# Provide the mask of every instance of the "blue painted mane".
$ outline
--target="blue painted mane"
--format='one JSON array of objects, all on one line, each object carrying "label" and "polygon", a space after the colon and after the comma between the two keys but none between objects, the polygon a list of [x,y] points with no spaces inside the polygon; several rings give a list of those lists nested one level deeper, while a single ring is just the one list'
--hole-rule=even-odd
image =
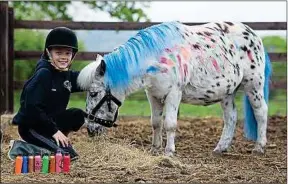
[{"label": "blue painted mane", "polygon": [[182,37],[178,27],[182,24],[178,22],[169,22],[152,26],[142,30],[138,32],[135,36],[131,38],[124,44],[119,47],[114,51],[104,56],[104,60],[106,64],[105,80],[105,84],[110,86],[110,88],[118,91],[122,91],[128,88],[133,78],[141,75],[145,73],[148,66],[152,64],[151,62],[157,62],[158,57],[165,48],[170,48],[179,43],[182,43],[184,39]]}]

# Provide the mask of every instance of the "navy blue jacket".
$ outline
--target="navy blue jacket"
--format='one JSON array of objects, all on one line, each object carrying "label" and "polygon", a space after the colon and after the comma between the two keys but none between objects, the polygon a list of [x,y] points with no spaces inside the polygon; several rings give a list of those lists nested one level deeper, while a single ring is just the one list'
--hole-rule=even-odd
[{"label": "navy blue jacket", "polygon": [[36,125],[46,129],[47,130],[47,134],[51,135],[55,134],[58,130],[56,123],[53,121],[53,117],[65,111],[67,107],[70,97],[70,93],[77,92],[81,91],[76,82],[79,72],[68,70],[70,71],[61,71],[57,70],[46,60],[42,57],[38,62],[34,74],[25,84],[22,91],[20,101],[20,108],[18,112],[13,119],[13,124],[29,126],[32,127]]}]

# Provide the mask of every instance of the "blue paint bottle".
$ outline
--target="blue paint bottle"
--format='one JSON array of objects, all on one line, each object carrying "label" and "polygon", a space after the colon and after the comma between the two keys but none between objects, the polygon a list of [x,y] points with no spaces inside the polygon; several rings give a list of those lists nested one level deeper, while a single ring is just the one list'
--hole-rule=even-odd
[{"label": "blue paint bottle", "polygon": [[22,170],[22,173],[28,173],[28,156],[23,156]]}]

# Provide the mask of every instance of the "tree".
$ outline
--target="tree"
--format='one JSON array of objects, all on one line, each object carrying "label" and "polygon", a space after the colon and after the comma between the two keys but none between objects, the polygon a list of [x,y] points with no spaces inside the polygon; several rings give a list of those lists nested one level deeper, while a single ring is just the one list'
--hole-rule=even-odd
[{"label": "tree", "polygon": [[[44,44],[45,36],[43,32],[41,32],[33,30],[16,30],[14,36],[15,36],[14,49],[17,50],[44,50],[43,48]],[[24,63],[21,59],[21,61],[18,61],[14,62],[14,80],[25,80],[29,78],[32,74],[34,70],[35,64],[36,66],[36,61],[31,61],[25,60]]]},{"label": "tree", "polygon": [[[35,19],[40,20],[72,20],[72,18],[67,12],[68,6],[72,4],[72,1],[14,1],[10,2],[10,6],[14,7],[15,11],[15,16],[17,20],[31,20]],[[135,22],[142,21],[149,21],[149,19],[146,15],[141,8],[137,8],[137,4],[144,7],[149,7],[149,3],[145,2],[110,1],[83,1],[83,3],[87,5],[92,9],[96,11],[102,11],[109,12],[110,16],[115,17],[123,21]]]}]

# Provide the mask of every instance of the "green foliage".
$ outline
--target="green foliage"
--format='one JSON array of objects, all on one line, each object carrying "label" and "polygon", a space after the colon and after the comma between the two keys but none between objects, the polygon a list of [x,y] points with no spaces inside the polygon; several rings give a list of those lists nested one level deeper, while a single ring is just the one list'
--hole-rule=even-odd
[{"label": "green foliage", "polygon": [[[146,21],[150,21],[146,14],[145,14],[141,8],[136,8],[136,2],[118,1],[114,2],[108,1],[98,1],[100,2],[94,1],[88,1],[90,2],[85,2],[85,4],[89,4],[90,7],[94,9],[99,9],[103,11],[107,12],[113,17],[115,17],[123,21],[133,22]],[[140,5],[144,7],[149,7],[149,5],[148,3],[140,2]]]},{"label": "green foliage", "polygon": [[45,32],[41,31],[31,30],[18,29],[14,34],[15,38],[15,41],[14,46],[15,50],[43,50],[44,48],[45,36],[46,36]]},{"label": "green foliage", "polygon": [[264,46],[267,50],[269,52],[286,52],[287,48],[287,43],[285,39],[279,36],[267,36],[262,39],[263,41]]},{"label": "green foliage", "polygon": [[[44,50],[45,34],[43,31],[27,30],[21,30],[23,29],[15,31],[14,35],[15,39],[14,45],[14,49],[18,51],[22,51],[27,50],[25,51],[31,50],[35,51],[36,50],[41,51],[39,50]],[[14,80],[25,80],[29,78],[32,74],[34,70],[36,63],[36,61],[20,60],[16,60],[14,63]]]},{"label": "green foliage", "polygon": [[[16,19],[21,20],[72,20],[72,18],[67,12],[68,5],[72,5],[72,1],[14,1],[9,4],[14,7],[15,11],[15,15]],[[82,2],[92,9],[96,11],[103,11],[108,12],[111,16],[119,19],[123,21],[128,21],[132,22],[144,20],[142,21],[149,21],[147,16],[140,7],[137,7],[138,3],[141,6],[147,7],[150,5],[146,2],[137,2],[115,1],[84,1]]]},{"label": "green foliage", "polygon": [[91,62],[87,61],[73,61],[72,66],[71,64],[71,69],[76,71],[80,71],[82,69]]},{"label": "green foliage", "polygon": [[15,18],[18,20],[55,20],[59,19],[68,20],[73,20],[68,16],[66,12],[67,10],[67,5],[71,3],[69,2],[51,1],[47,2],[43,1],[12,1],[14,2],[9,2],[10,4],[14,9],[15,14]]},{"label": "green foliage", "polygon": [[282,80],[286,78],[287,76],[287,63],[285,62],[273,62],[272,65],[272,80],[276,81],[277,80]]}]

